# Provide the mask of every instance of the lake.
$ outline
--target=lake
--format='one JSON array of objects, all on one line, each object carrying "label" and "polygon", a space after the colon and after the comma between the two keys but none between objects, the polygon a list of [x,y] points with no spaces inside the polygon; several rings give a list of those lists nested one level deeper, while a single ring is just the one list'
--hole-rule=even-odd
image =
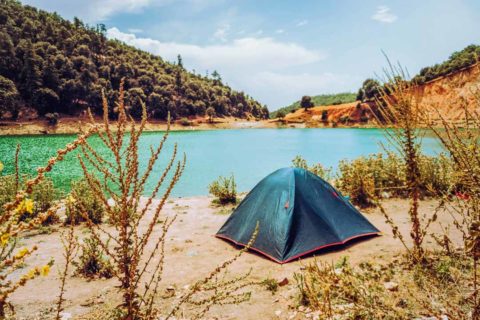
[{"label": "lake", "polygon": [[[176,197],[183,196],[208,195],[208,185],[220,175],[234,174],[238,191],[248,191],[263,177],[281,167],[291,166],[292,159],[297,155],[301,155],[310,163],[319,163],[335,169],[341,159],[352,159],[365,155],[382,151],[381,143],[386,143],[386,139],[381,129],[335,128],[321,128],[317,129],[250,129],[199,131],[181,131],[171,132],[159,164],[155,168],[148,184],[147,191],[152,189],[172,151],[174,143],[178,143],[179,152],[187,155],[186,171],[171,194]],[[16,143],[21,143],[20,168],[22,173],[34,174],[36,168],[45,165],[47,160],[55,154],[56,150],[63,147],[74,139],[75,135],[41,135],[36,136],[0,136],[0,160],[5,166],[3,174],[12,173]],[[75,154],[69,154],[64,161],[58,164],[50,174],[57,187],[67,191],[71,180],[81,178],[83,174]],[[148,161],[150,145],[156,145],[163,136],[163,132],[146,132],[140,140],[140,161],[144,164]],[[432,136],[427,135],[423,141],[423,152],[431,155],[439,152],[441,148],[437,140]],[[90,137],[89,142],[98,148],[102,154],[108,154],[98,137]]]}]

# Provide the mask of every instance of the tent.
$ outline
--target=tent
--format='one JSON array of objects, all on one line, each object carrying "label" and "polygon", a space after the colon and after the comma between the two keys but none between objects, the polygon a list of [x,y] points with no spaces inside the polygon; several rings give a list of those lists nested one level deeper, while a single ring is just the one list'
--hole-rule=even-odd
[{"label": "tent", "polygon": [[279,263],[285,263],[323,248],[343,244],[352,239],[366,236],[379,234],[379,230],[374,227],[356,208],[328,183],[316,175],[306,170],[298,168],[282,168],[272,173],[259,182],[238,206],[215,236],[245,247],[251,238],[258,221],[259,232],[251,248]]}]

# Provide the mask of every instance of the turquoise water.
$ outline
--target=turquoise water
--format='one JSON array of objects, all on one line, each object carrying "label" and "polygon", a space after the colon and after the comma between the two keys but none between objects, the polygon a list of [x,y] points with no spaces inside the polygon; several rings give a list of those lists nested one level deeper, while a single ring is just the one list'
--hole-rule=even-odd
[{"label": "turquoise water", "polygon": [[[387,143],[380,129],[326,128],[324,129],[251,129],[204,131],[180,131],[171,133],[161,157],[161,163],[156,167],[148,184],[147,191],[151,189],[162,172],[161,169],[171,154],[174,143],[178,143],[179,152],[187,155],[186,169],[180,181],[173,191],[172,196],[188,196],[208,194],[208,185],[220,175],[235,175],[239,191],[248,191],[264,176],[279,168],[291,165],[291,160],[297,155],[301,155],[310,163],[319,162],[326,166],[335,168],[340,160],[356,158],[360,156],[382,151],[380,143]],[[6,165],[3,174],[12,173],[16,143],[21,143],[20,168],[22,173],[34,173],[37,167],[44,166],[47,160],[55,154],[56,150],[63,147],[74,139],[75,135],[50,135],[46,136],[0,136],[0,160]],[[83,174],[75,154],[69,154],[50,174],[56,185],[64,190],[68,189],[71,180],[80,178]],[[140,162],[146,163],[150,153],[149,146],[157,144],[164,134],[160,132],[150,132],[143,135],[140,142]],[[432,137],[428,136],[423,139],[423,152],[431,155],[440,151],[440,144]],[[106,149],[101,147],[100,140],[95,136],[88,140],[108,157]]]}]

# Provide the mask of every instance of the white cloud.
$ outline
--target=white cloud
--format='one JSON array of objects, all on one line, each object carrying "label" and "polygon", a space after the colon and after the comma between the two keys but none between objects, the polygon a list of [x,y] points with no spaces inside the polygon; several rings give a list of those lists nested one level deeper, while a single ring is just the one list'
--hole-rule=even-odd
[{"label": "white cloud", "polygon": [[223,42],[226,42],[228,37],[229,29],[230,31],[230,25],[228,24],[226,24],[220,27],[214,32],[213,37],[215,40],[219,40]]},{"label": "white cloud", "polygon": [[299,21],[296,25],[297,27],[301,27],[306,25],[308,24],[308,20],[303,20]]},{"label": "white cloud", "polygon": [[135,28],[130,28],[129,27],[128,32],[136,34],[141,33],[143,33],[143,29]]},{"label": "white cloud", "polygon": [[277,29],[275,32],[275,33],[280,34],[286,33],[285,32],[285,30],[283,29]]},{"label": "white cloud", "polygon": [[251,37],[240,38],[224,44],[219,44],[202,46],[190,44],[171,42],[163,42],[154,39],[137,37],[135,34],[122,32],[116,28],[111,28],[107,30],[107,37],[111,38],[115,38],[142,49],[161,56],[168,60],[174,60],[178,54],[181,54],[186,64],[198,70],[211,70],[215,68],[219,70],[276,70],[292,66],[304,65],[318,61],[325,58],[325,55],[320,52],[309,50],[295,43],[280,42],[268,37],[259,38]]},{"label": "white cloud", "polygon": [[392,13],[389,7],[385,6],[380,6],[376,8],[378,9],[375,13],[371,18],[374,20],[379,21],[385,23],[392,23],[397,20],[398,17]]},{"label": "white cloud", "polygon": [[289,103],[308,91],[309,95],[320,92],[325,88],[338,82],[333,75],[310,75],[306,74],[296,75],[286,75],[291,67],[299,67],[315,63],[326,58],[325,54],[321,52],[310,50],[295,43],[281,42],[269,37],[243,37],[223,43],[202,46],[191,44],[171,42],[163,42],[155,39],[139,37],[131,33],[125,33],[116,28],[107,29],[107,37],[118,39],[128,44],[158,55],[169,61],[174,61],[178,54],[182,55],[184,63],[189,69],[194,69],[198,72],[218,70],[225,81],[235,89],[245,91],[263,103],[267,104],[273,109]]}]

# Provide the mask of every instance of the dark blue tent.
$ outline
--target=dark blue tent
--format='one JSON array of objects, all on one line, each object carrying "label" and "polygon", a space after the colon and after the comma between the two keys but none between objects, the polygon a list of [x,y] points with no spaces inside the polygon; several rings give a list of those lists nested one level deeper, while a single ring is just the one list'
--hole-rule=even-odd
[{"label": "dark blue tent", "polygon": [[343,244],[352,239],[380,233],[371,223],[336,190],[324,180],[306,170],[298,168],[284,168],[276,171],[266,177],[258,183],[239,205],[215,236],[245,246],[252,236],[257,222],[259,223],[259,232],[251,249],[261,253],[279,263],[285,263],[305,255],[326,247]]}]

